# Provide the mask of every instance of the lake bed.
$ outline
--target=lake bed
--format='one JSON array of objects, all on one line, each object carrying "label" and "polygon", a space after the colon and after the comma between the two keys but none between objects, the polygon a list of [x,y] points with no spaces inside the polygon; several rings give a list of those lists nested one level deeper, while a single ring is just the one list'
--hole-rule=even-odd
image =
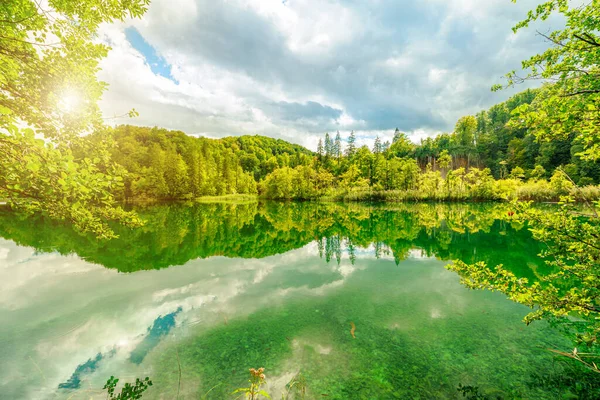
[{"label": "lake bed", "polygon": [[106,243],[73,232],[70,227],[42,220],[23,219],[4,211],[0,217],[0,327],[0,385],[9,398],[103,398],[101,388],[111,374],[126,382],[150,375],[154,384],[143,398],[234,398],[232,391],[247,384],[249,368],[266,367],[267,392],[279,399],[291,380],[302,380],[309,398],[355,399],[414,398],[459,398],[458,385],[474,386],[487,395],[503,398],[553,398],[575,392],[561,376],[569,366],[546,349],[572,346],[561,332],[541,321],[527,327],[521,320],[530,309],[507,300],[503,294],[469,290],[461,285],[457,274],[444,268],[450,260],[484,261],[491,265],[503,264],[519,276],[534,280],[548,268],[538,256],[542,245],[534,241],[526,228],[505,219],[506,206],[498,204],[435,204],[375,205],[322,203],[253,203],[245,204],[176,204],[141,207],[136,210],[148,221],[145,227],[134,230],[116,227],[119,238]]}]

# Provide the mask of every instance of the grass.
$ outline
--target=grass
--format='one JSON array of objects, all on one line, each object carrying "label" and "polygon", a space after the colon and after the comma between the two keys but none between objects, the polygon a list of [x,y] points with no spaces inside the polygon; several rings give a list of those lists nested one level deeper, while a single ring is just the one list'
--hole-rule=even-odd
[{"label": "grass", "polygon": [[258,201],[258,195],[242,194],[229,194],[231,195],[213,196],[205,196],[199,197],[194,200],[196,202],[221,203],[247,203],[254,202]]},{"label": "grass", "polygon": [[205,196],[194,198],[170,199],[162,199],[142,197],[124,199],[124,203],[129,204],[137,204],[148,205],[164,203],[190,203],[194,202],[217,203],[246,203],[255,202],[259,199],[257,195],[243,194],[228,194],[230,195],[210,196]]},{"label": "grass", "polygon": [[[409,202],[456,202],[503,201],[509,199],[514,199],[539,202],[558,202],[563,195],[570,194],[576,202],[580,202],[600,200],[600,186],[587,186],[579,188],[573,188],[566,192],[557,191],[548,181],[543,180],[522,182],[514,179],[494,181],[494,185],[483,190],[476,188],[471,189],[465,186],[462,190],[452,190],[448,192],[445,188],[441,187],[434,191],[425,192],[419,189],[397,190],[375,190],[371,188],[338,189],[331,189],[326,194],[311,200],[330,202],[388,202],[392,203]],[[215,203],[224,203],[239,204],[256,202],[261,198],[268,201],[268,198],[247,194],[231,194],[218,196],[204,196],[193,199],[178,200],[184,202]],[[126,203],[147,204],[161,203],[163,200],[151,199],[128,199]]]},{"label": "grass", "polygon": [[600,199],[600,186],[587,186],[580,188],[573,188],[566,192],[559,191],[554,188],[546,181],[539,181],[519,182],[515,180],[503,180],[498,182],[490,191],[477,193],[469,190],[455,191],[448,192],[443,189],[428,193],[418,189],[402,190],[389,190],[353,189],[349,190],[339,189],[331,192],[319,199],[323,201],[364,202],[448,202],[481,201],[504,201],[508,199],[529,200],[539,202],[559,202],[562,195],[570,194],[576,202],[594,201]]}]

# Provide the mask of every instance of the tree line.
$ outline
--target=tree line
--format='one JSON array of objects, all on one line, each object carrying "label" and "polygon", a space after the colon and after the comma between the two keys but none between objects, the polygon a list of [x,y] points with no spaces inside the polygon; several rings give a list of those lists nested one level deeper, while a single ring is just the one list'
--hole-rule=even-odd
[{"label": "tree line", "polygon": [[[458,119],[453,133],[443,133],[433,138],[425,138],[418,144],[413,143],[408,135],[396,129],[391,143],[376,137],[372,149],[365,145],[357,147],[354,131],[345,141],[341,139],[339,132],[334,136],[327,133],[318,143],[316,157],[310,167],[284,168],[269,175],[259,188],[268,198],[308,198],[331,194],[338,199],[365,199],[364,193],[367,189],[373,197],[372,191],[413,191],[418,189],[418,193],[400,195],[395,198],[440,200],[445,199],[498,199],[515,196],[522,199],[552,200],[569,193],[575,185],[586,186],[600,183],[600,164],[595,160],[583,157],[584,143],[580,135],[574,133],[549,141],[540,141],[525,127],[514,125],[511,115],[521,106],[531,104],[536,98],[537,90],[526,90],[503,102],[473,116],[466,116]],[[389,195],[381,193],[379,199],[390,199]],[[591,198],[597,198],[597,191],[592,191]]]},{"label": "tree line", "polygon": [[[261,136],[250,136],[230,137],[222,139],[196,138],[179,131],[171,131],[157,127],[151,128],[124,125],[90,135],[88,140],[93,143],[102,144],[110,143],[110,157],[120,167],[124,183],[113,192],[116,197],[127,199],[155,199],[166,200],[189,199],[204,196],[218,196],[234,194],[257,194],[257,183],[263,180],[267,175],[284,166],[294,167],[311,164],[312,152],[300,146],[277,139]],[[75,153],[86,152],[89,156],[89,147]]]},{"label": "tree line", "polygon": [[[571,193],[575,185],[588,186],[600,182],[600,163],[580,157],[584,146],[574,133],[560,140],[539,141],[526,128],[512,126],[511,115],[519,106],[531,104],[536,97],[536,90],[527,90],[488,110],[458,119],[453,133],[445,133],[413,143],[408,135],[396,129],[391,143],[376,137],[372,148],[357,145],[355,132],[343,141],[339,132],[334,136],[327,133],[319,141],[316,152],[286,141],[256,135],[213,139],[189,136],[180,131],[123,125],[90,136],[92,142],[114,143],[110,147],[111,159],[123,168],[124,186],[114,193],[117,197],[127,199],[190,199],[198,197],[237,194],[256,194],[273,199],[313,199],[325,196],[340,200],[495,200],[513,197],[537,200],[556,200],[559,196]],[[598,190],[586,189],[590,198],[598,198]]]}]

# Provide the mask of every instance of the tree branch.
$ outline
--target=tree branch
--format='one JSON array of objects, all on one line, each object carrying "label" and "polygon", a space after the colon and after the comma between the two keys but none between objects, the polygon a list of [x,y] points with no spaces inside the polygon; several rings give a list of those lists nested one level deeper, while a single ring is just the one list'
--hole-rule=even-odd
[{"label": "tree branch", "polygon": [[545,34],[541,33],[541,32],[536,30],[536,33],[541,36],[545,38],[547,40],[559,46],[564,47],[565,47],[565,44],[554,39]]},{"label": "tree branch", "polygon": [[12,20],[0,20],[0,23],[9,24],[18,24],[23,22],[31,18],[37,14],[32,14],[19,20],[14,21]]},{"label": "tree branch", "polygon": [[584,94],[591,94],[600,93],[600,89],[591,89],[587,90],[582,90],[565,94],[561,95],[560,97],[569,97]]},{"label": "tree branch", "polygon": [[587,36],[587,39],[577,34],[574,34],[574,37],[580,40],[593,46],[600,47],[600,43],[595,40],[592,36],[586,33],[585,36]]},{"label": "tree branch", "polygon": [[3,39],[10,40],[18,42],[35,46],[56,47],[58,47],[63,44],[60,42],[44,44],[46,43],[43,43],[30,42],[28,41],[22,40],[15,38],[3,36],[0,36],[0,39]]}]

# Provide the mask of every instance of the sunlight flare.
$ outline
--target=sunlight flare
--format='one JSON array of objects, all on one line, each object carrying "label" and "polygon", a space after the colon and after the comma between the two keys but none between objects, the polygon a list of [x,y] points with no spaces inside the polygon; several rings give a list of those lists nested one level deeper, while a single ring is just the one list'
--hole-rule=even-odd
[{"label": "sunlight flare", "polygon": [[81,94],[77,90],[69,89],[62,94],[58,103],[58,107],[62,113],[67,114],[73,114],[79,111],[83,102]]}]

